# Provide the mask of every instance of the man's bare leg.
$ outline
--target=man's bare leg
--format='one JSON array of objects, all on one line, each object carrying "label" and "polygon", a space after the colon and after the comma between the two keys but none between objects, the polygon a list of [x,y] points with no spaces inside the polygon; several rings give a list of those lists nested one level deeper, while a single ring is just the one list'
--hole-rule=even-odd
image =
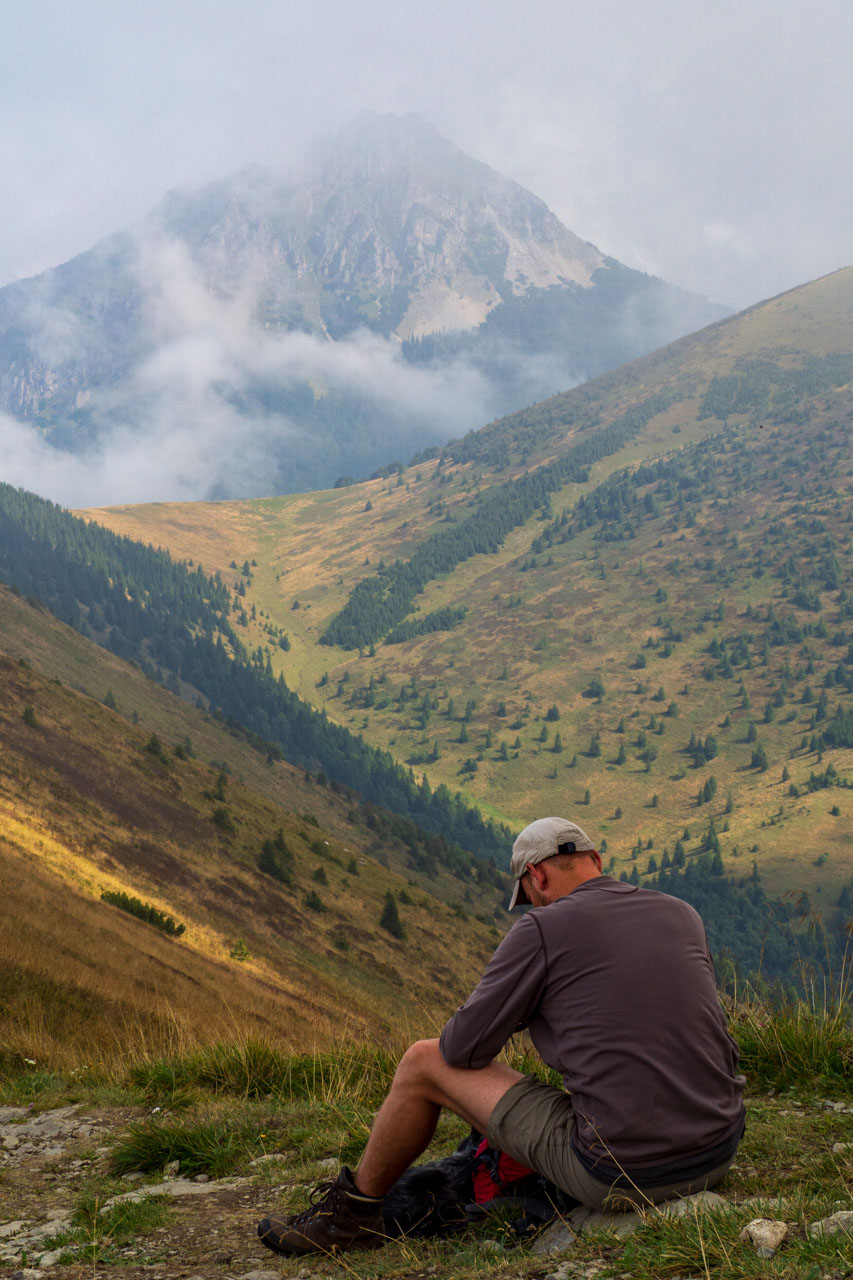
[{"label": "man's bare leg", "polygon": [[483,1133],[496,1103],[523,1075],[504,1064],[495,1062],[481,1069],[473,1070],[449,1066],[439,1052],[438,1039],[415,1042],[399,1062],[390,1091],[376,1116],[368,1143],[354,1176],[358,1189],[366,1196],[383,1196],[404,1171],[430,1144],[442,1107],[446,1107]]}]

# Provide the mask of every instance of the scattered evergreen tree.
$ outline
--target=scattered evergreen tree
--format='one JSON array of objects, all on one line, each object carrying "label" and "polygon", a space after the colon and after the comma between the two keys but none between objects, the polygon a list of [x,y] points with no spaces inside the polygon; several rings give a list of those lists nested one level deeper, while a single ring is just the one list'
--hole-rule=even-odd
[{"label": "scattered evergreen tree", "polygon": [[274,836],[266,839],[262,845],[257,864],[260,871],[283,884],[292,886],[294,859],[292,852],[287,845],[284,838],[283,830],[279,829]]},{"label": "scattered evergreen tree", "polygon": [[379,922],[381,927],[387,931],[393,937],[399,940],[405,939],[406,933],[400,917],[393,893],[389,889],[386,894],[382,911]]}]

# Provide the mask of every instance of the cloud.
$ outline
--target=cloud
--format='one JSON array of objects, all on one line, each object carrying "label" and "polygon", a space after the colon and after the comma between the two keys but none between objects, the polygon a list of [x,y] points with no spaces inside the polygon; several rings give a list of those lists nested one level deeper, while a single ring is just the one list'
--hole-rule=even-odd
[{"label": "cloud", "polygon": [[[248,271],[231,293],[212,288],[203,266],[192,259],[182,243],[155,235],[140,235],[135,247],[133,273],[144,288],[147,353],[119,386],[93,391],[86,405],[93,427],[81,448],[72,451],[53,443],[39,428],[6,415],[0,417],[0,478],[61,503],[78,507],[157,501],[257,496],[281,490],[291,453],[304,462],[321,443],[275,404],[308,384],[319,398],[333,394],[373,408],[388,437],[375,443],[384,461],[461,434],[492,417],[494,392],[485,376],[460,359],[435,369],[405,363],[398,343],[364,329],[339,343],[304,331],[267,331],[257,319],[260,275]],[[70,314],[46,303],[30,309],[29,321],[42,358],[83,355],[84,330]],[[316,457],[315,464],[328,477],[328,464]],[[339,452],[346,459],[349,447],[344,439]]]},{"label": "cloud", "polygon": [[[383,464],[462,435],[510,411],[565,390],[584,380],[591,370],[580,368],[569,328],[552,327],[550,351],[531,351],[524,340],[493,328],[461,343],[460,354],[426,364],[406,361],[400,343],[364,328],[336,342],[326,334],[264,325],[272,295],[281,314],[299,314],[306,286],[265,250],[254,258],[242,233],[236,240],[245,247],[236,261],[227,245],[228,221],[193,247],[164,231],[162,220],[153,219],[133,235],[111,239],[96,251],[103,259],[87,290],[83,321],[56,301],[76,296],[64,270],[55,274],[56,290],[41,280],[28,309],[29,342],[51,379],[81,388],[79,410],[64,427],[40,428],[8,417],[2,419],[0,477],[71,507],[255,497],[331,485],[340,474],[364,477]],[[708,322],[707,309],[692,295],[651,286],[626,296],[610,354],[630,358]],[[128,371],[108,386],[103,374],[115,376],[123,360]]]},{"label": "cloud", "polygon": [[253,424],[213,403],[207,415],[204,435],[191,423],[175,429],[170,422],[151,422],[141,433],[121,425],[77,453],[53,446],[37,428],[4,414],[0,415],[0,453],[3,457],[2,479],[71,508],[166,500],[187,501],[243,490],[250,491],[261,482],[268,464],[264,434]]}]

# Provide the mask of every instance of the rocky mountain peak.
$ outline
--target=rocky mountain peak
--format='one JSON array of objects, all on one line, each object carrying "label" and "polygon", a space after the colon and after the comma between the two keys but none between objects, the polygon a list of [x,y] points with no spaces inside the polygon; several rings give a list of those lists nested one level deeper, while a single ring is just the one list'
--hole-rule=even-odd
[{"label": "rocky mountain peak", "polygon": [[[247,419],[273,434],[284,424],[274,487],[283,491],[332,483],[340,474],[361,474],[629,360],[723,314],[704,301],[622,266],[570,232],[537,196],[457,148],[421,117],[366,114],[313,148],[300,171],[285,175],[255,165],[201,187],[173,190],[138,228],[114,236],[43,276],[0,289],[0,410],[29,421],[71,450],[109,436],[117,422],[160,433],[197,421]],[[221,492],[236,492],[231,466]]]},{"label": "rocky mountain peak", "polygon": [[466,157],[431,124],[413,111],[402,116],[365,111],[332,135],[316,142],[305,164],[305,175],[308,181],[329,189],[341,186],[357,185],[384,177],[391,171],[403,168],[431,169],[435,172],[449,168],[459,158],[486,171],[488,167]]}]

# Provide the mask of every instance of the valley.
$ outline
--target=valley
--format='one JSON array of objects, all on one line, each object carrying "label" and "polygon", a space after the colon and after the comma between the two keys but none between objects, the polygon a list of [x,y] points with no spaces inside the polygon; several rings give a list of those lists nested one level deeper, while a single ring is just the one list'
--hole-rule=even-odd
[{"label": "valley", "polygon": [[[831,917],[853,874],[849,719],[851,616],[850,430],[853,272],[847,270],[783,295],[584,386],[511,416],[370,482],[341,489],[240,503],[158,504],[86,513],[113,529],[217,570],[231,589],[240,632],[307,701],[435,783],[443,783],[515,830],[536,813],[570,811],[601,841],[612,872],[648,879],[680,849],[688,864],[719,853],[726,875],[748,877],[754,863],[768,889]],[[429,617],[453,623],[394,644],[370,616],[371,602],[387,599],[432,545],[437,571],[421,568],[401,613],[416,627]],[[325,645],[322,638],[362,582],[369,588],[354,646]],[[492,509],[512,512],[521,504],[486,554],[465,548]],[[530,515],[521,497],[527,476],[541,477],[544,486]],[[574,449],[580,471],[564,478]]]}]

